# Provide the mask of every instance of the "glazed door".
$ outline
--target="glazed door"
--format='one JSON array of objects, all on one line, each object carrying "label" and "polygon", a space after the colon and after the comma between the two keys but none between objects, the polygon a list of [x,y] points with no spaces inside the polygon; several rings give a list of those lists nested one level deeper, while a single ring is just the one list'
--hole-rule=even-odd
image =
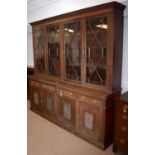
[{"label": "glazed door", "polygon": [[105,86],[107,86],[108,75],[107,71],[108,51],[108,31],[109,27],[108,22],[108,17],[104,16],[99,16],[95,17],[92,17],[86,18],[86,82],[90,84],[100,85]]},{"label": "glazed door", "polygon": [[66,69],[65,75],[65,79],[68,80],[80,81],[81,79],[81,25],[80,20],[76,20],[78,21],[72,21],[74,22],[64,24],[64,43],[65,59],[65,71]]},{"label": "glazed door", "polygon": [[33,31],[33,36],[34,52],[34,57],[35,69],[35,73],[38,75],[43,75],[45,72],[45,32],[43,27],[38,27],[40,28],[34,28]]}]

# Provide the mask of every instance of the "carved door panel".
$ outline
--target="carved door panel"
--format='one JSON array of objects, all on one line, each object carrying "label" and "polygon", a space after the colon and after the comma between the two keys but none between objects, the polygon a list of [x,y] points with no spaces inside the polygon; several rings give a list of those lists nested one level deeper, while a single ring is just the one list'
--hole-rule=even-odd
[{"label": "carved door panel", "polygon": [[86,135],[90,135],[88,136],[95,138],[96,140],[99,134],[99,116],[100,112],[98,107],[94,105],[89,104],[82,101],[80,101],[79,104],[79,125],[78,123],[79,130],[82,134]]},{"label": "carved door panel", "polygon": [[30,88],[31,94],[30,92],[31,96],[31,104],[32,108],[36,109],[40,111],[42,111],[42,106],[41,102],[42,104],[41,99],[41,88],[40,87],[36,85],[37,86],[31,85]]},{"label": "carved door panel", "polygon": [[[59,104],[59,119],[62,123],[63,122],[64,125],[68,126],[72,125],[70,126],[75,126],[75,114],[76,116],[75,111],[75,99],[74,99],[71,97],[65,95],[66,92],[63,91],[60,91]],[[70,92],[68,92],[66,93],[70,94]]]},{"label": "carved door panel", "polygon": [[54,118],[56,114],[56,100],[54,99],[56,99],[55,95],[56,97],[55,89],[54,87],[45,85],[43,83],[42,88],[43,104],[43,110],[45,115],[50,118]]}]

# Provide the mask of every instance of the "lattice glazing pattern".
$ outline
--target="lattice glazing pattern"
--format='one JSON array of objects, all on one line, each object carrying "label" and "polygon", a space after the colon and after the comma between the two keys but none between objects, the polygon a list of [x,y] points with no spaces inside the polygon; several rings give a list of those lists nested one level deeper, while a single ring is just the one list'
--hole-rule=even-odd
[{"label": "lattice glazing pattern", "polygon": [[86,59],[87,57],[86,64],[86,80],[89,84],[90,83],[101,85],[106,85],[107,83],[107,61],[107,32],[108,28],[107,19],[106,17],[100,17],[96,18],[88,18],[86,24],[86,28],[87,46],[87,50]]},{"label": "lattice glazing pattern", "polygon": [[81,49],[80,32],[80,22],[78,21],[75,22],[67,24],[66,23],[64,29],[65,35],[64,33],[65,45],[65,50],[66,68],[66,77],[67,79],[76,80],[80,80],[81,78],[81,59],[80,61],[81,53]]},{"label": "lattice glazing pattern", "polygon": [[35,40],[34,44],[35,52],[35,62],[36,68],[39,73],[44,73],[45,71],[45,67],[44,52],[44,32],[43,28],[39,28],[41,29],[37,29],[34,31],[34,35],[35,39],[33,40]]},{"label": "lattice glazing pattern", "polygon": [[59,38],[59,26],[51,26],[47,28],[48,40],[48,59],[49,69],[48,73],[49,75],[60,76],[60,53]]}]

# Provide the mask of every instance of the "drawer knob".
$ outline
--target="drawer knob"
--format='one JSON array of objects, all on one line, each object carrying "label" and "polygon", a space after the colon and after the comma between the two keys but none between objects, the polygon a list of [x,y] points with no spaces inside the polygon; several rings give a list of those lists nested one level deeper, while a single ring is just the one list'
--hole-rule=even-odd
[{"label": "drawer knob", "polygon": [[125,132],[126,130],[127,132],[127,128],[125,127],[121,127],[121,130]]},{"label": "drawer knob", "polygon": [[127,107],[125,105],[123,108],[123,112],[126,113],[127,113]]},{"label": "drawer knob", "polygon": [[120,141],[121,144],[124,144],[125,142],[124,138],[123,140],[122,138]]},{"label": "drawer knob", "polygon": [[122,119],[125,120],[127,120],[127,116],[126,115],[122,115]]},{"label": "drawer knob", "polygon": [[127,109],[125,108],[123,108],[123,112],[126,113],[127,113]]}]

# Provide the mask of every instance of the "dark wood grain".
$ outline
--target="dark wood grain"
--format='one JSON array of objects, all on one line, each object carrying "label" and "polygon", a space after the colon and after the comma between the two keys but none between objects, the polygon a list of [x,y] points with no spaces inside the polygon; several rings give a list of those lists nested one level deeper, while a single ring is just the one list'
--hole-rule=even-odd
[{"label": "dark wood grain", "polygon": [[[29,77],[30,82],[31,110],[32,110],[42,116],[79,137],[104,150],[113,142],[114,116],[114,105],[121,91],[121,78],[122,58],[123,24],[123,11],[125,6],[116,2],[111,2],[109,3],[72,12],[54,17],[31,23],[33,30],[34,57],[35,67],[34,66],[35,74]],[[77,20],[80,24],[80,33],[78,29],[77,33],[80,44],[75,45],[80,48],[79,66],[66,63],[65,33],[65,24],[75,23]],[[58,25],[59,27],[60,63],[60,75],[54,76],[49,75],[48,38],[47,28],[52,25]],[[44,36],[43,43],[44,49],[43,47],[45,66],[45,72],[40,74],[37,68],[35,41],[35,29],[43,29]],[[89,66],[101,60],[95,55],[98,51],[93,49],[106,48],[106,52],[105,56],[107,60],[105,67],[95,67],[90,70]],[[87,40],[89,39],[87,33],[92,33],[92,36],[97,40],[93,45],[91,50],[96,57],[92,57],[93,63],[91,64],[87,64],[88,55],[87,50]],[[98,21],[102,18],[107,18],[108,29],[106,30],[106,35],[104,36],[105,32],[99,34],[103,36],[98,36],[98,30],[95,32],[97,26],[93,25],[94,21]],[[95,70],[99,72],[101,77],[107,80],[106,83],[100,83],[96,74],[92,79],[98,83],[88,82],[87,75],[92,76],[90,72],[95,73]],[[77,80],[70,78],[66,78],[66,73],[72,72],[73,67],[77,71],[81,78]],[[47,111],[47,102],[52,105],[52,111]],[[102,39],[106,45],[99,46],[98,44]],[[38,99],[34,99],[37,95],[39,98],[39,104],[33,103],[38,101]],[[88,24],[89,19],[92,23],[88,30]],[[72,34],[70,39],[74,38]],[[74,55],[73,50],[72,53]]]}]

